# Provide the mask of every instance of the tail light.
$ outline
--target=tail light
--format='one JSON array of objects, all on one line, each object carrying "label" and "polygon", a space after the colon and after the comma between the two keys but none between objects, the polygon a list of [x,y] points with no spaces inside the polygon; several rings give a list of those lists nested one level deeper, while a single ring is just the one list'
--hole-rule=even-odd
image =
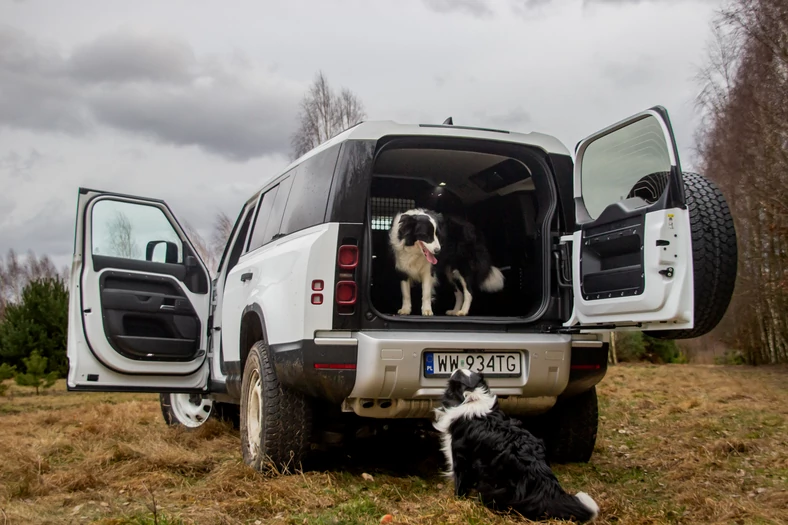
[{"label": "tail light", "polygon": [[351,270],[356,268],[358,264],[359,258],[358,246],[354,245],[341,245],[338,251],[338,265],[340,269],[347,270]]},{"label": "tail light", "polygon": [[358,243],[355,238],[347,237],[341,239],[340,245],[337,252],[337,270],[336,274],[337,282],[335,290],[335,294],[336,312],[340,315],[351,315],[355,313],[356,305],[358,298],[358,289],[357,282],[359,261],[360,257]]},{"label": "tail light", "polygon": [[355,305],[357,298],[357,286],[355,281],[349,281],[345,280],[337,283],[335,294],[337,304],[345,306],[350,306]]}]

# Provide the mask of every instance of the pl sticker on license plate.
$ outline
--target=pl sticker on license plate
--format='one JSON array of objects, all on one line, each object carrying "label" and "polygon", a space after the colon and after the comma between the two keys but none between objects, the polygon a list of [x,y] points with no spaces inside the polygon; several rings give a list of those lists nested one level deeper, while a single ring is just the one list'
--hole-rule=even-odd
[{"label": "pl sticker on license plate", "polygon": [[457,368],[465,368],[482,373],[488,377],[516,377],[521,375],[521,354],[516,352],[508,353],[476,353],[442,352],[425,352],[425,377],[449,377]]}]

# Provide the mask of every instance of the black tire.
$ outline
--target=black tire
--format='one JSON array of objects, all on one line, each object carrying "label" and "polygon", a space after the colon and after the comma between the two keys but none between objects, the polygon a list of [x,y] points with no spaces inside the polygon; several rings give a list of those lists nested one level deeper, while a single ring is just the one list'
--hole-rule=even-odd
[{"label": "black tire", "polygon": [[693,252],[694,302],[694,328],[689,330],[671,330],[645,331],[649,336],[662,339],[687,339],[702,336],[715,328],[725,314],[733,293],[737,272],[737,243],[734,222],[724,195],[714,183],[697,173],[684,172],[683,176],[686,199],[690,217]]},{"label": "black tire", "polygon": [[[240,415],[240,431],[242,454],[245,463],[260,472],[273,471],[283,473],[290,473],[302,467],[310,447],[312,419],[311,408],[307,398],[299,393],[286,388],[279,383],[269,357],[269,350],[266,344],[261,341],[253,345],[245,363],[242,384]],[[259,415],[257,422],[250,420],[250,408]],[[258,379],[260,384],[257,394],[253,390]],[[255,403],[259,404],[258,408],[254,409]]]},{"label": "black tire", "polygon": [[588,462],[592,456],[596,441],[598,426],[598,402],[595,385],[591,389],[566,399],[559,399],[555,406],[548,412],[543,420],[543,429],[541,433],[545,442],[548,458],[551,463],[561,463]]}]

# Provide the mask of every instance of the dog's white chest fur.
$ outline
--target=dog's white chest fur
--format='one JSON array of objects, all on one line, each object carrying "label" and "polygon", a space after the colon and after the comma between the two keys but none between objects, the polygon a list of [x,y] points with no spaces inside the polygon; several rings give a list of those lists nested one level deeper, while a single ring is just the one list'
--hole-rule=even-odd
[{"label": "dog's white chest fur", "polygon": [[420,247],[416,246],[404,246],[403,242],[402,245],[394,245],[394,249],[396,262],[396,268],[407,275],[415,282],[422,282],[424,276],[431,274],[431,265],[424,255]]}]

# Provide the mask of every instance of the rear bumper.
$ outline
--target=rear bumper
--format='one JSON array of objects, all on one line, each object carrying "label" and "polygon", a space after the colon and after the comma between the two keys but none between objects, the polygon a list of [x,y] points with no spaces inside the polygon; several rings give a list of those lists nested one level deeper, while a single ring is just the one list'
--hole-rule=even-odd
[{"label": "rear bumper", "polygon": [[501,407],[510,413],[524,415],[541,413],[550,409],[559,396],[571,396],[590,388],[605,376],[607,359],[607,343],[599,339],[575,340],[568,334],[529,334],[458,332],[369,332],[336,332],[311,340],[271,346],[271,353],[278,378],[283,385],[342,406],[344,411],[351,411],[366,417],[393,418],[429,417],[432,410],[437,407],[446,385],[446,378],[424,377],[424,352],[428,350],[464,351],[515,351],[520,353],[522,376],[509,378],[492,377],[487,380],[492,392],[498,396]]},{"label": "rear bumper", "polygon": [[519,351],[522,359],[522,376],[513,378],[488,378],[488,384],[497,396],[558,396],[565,388],[568,382],[571,351],[571,336],[565,335],[441,332],[428,333],[420,332],[358,332],[353,335],[358,341],[358,358],[356,382],[349,398],[418,399],[441,399],[447,379],[424,377],[424,363],[423,354],[425,350],[461,351],[466,350],[493,351]]}]

